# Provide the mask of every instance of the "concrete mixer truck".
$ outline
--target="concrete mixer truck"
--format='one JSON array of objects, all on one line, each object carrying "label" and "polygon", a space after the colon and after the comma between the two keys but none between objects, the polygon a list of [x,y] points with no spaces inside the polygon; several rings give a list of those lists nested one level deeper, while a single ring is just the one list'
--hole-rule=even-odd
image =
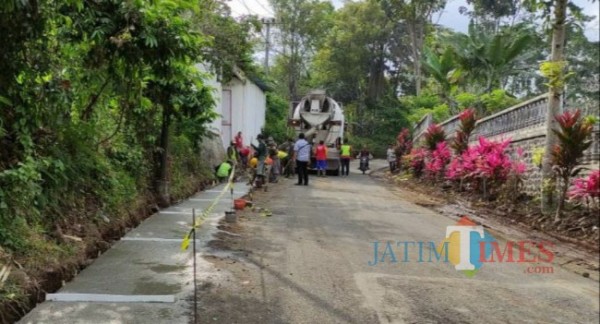
[{"label": "concrete mixer truck", "polygon": [[[344,129],[344,117],[342,105],[326,95],[326,92],[322,90],[313,90],[299,101],[291,103],[288,125],[295,131],[296,135],[304,133],[308,141],[314,145],[318,144],[322,140],[328,148],[327,171],[335,175],[339,175],[340,169],[339,148],[343,141]],[[310,168],[315,169],[315,162],[313,157]]]}]

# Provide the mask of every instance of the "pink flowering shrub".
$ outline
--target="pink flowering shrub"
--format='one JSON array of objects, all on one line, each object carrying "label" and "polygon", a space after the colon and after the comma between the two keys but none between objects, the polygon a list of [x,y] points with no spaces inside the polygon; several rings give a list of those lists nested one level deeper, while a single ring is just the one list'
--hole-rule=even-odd
[{"label": "pink flowering shrub", "polygon": [[590,201],[594,202],[595,200],[600,198],[600,170],[594,170],[589,174],[587,178],[578,178],[573,181],[573,185],[569,188],[568,195],[569,199],[577,201],[581,201],[589,204]]},{"label": "pink flowering shrub", "polygon": [[425,169],[428,176],[435,179],[435,178],[442,177],[446,168],[446,166],[450,161],[451,157],[451,153],[449,148],[446,142],[440,142],[436,144],[436,149],[431,152],[430,158],[426,161],[425,165]]},{"label": "pink flowering shrub", "polygon": [[410,153],[403,158],[403,164],[406,165],[415,177],[420,177],[422,174],[425,167],[425,162],[428,155],[428,151],[423,148],[413,148]]},{"label": "pink flowering shrub", "polygon": [[[447,179],[457,181],[466,181],[474,183],[476,187],[480,186],[481,182],[485,181],[488,186],[494,185],[498,186],[507,181],[510,176],[520,177],[526,172],[526,165],[518,159],[514,161],[507,152],[508,145],[510,144],[510,140],[498,142],[491,141],[481,136],[477,145],[468,148],[459,156],[457,156],[449,163],[445,174]],[[520,158],[523,154],[522,150],[518,150],[517,154]]]}]

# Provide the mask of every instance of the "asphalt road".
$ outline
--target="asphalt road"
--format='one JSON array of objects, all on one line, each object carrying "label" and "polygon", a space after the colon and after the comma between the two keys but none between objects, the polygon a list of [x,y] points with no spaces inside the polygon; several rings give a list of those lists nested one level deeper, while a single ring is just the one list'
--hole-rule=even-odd
[{"label": "asphalt road", "polygon": [[[222,232],[212,244],[215,249],[204,258],[214,266],[214,273],[202,278],[197,323],[599,323],[599,285],[597,281],[576,275],[552,263],[553,273],[539,274],[526,274],[530,266],[549,266],[544,263],[537,264],[503,263],[485,264],[471,279],[446,262],[418,262],[417,251],[411,248],[409,262],[402,262],[404,255],[403,244],[393,250],[398,262],[392,263],[389,254],[385,262],[369,265],[374,259],[374,242],[403,241],[441,242],[445,236],[447,227],[455,224],[456,220],[408,202],[388,185],[354,171],[349,177],[312,178],[309,187],[293,186],[294,180],[287,180],[269,188],[268,192],[255,194],[256,205],[272,210],[272,218],[248,210],[239,225],[229,229],[233,234]],[[379,257],[385,246],[380,242]],[[430,249],[424,248],[425,255],[429,255]]]}]

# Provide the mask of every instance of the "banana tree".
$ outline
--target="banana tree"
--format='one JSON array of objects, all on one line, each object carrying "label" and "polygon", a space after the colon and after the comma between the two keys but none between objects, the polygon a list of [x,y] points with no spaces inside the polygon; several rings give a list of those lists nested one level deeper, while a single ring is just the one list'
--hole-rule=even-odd
[{"label": "banana tree", "polygon": [[450,47],[446,47],[439,55],[430,49],[425,47],[424,52],[424,58],[422,65],[425,71],[437,82],[440,87],[440,96],[452,109],[455,114],[456,103],[450,95],[456,87],[463,72],[455,59],[454,53]]}]

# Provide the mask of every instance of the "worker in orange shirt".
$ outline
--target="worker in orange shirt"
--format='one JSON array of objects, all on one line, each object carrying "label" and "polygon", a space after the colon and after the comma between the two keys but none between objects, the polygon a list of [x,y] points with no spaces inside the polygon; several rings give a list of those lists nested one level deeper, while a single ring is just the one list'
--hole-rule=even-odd
[{"label": "worker in orange shirt", "polygon": [[327,164],[327,148],[325,145],[323,140],[321,140],[318,145],[315,149],[315,153],[317,172],[317,176],[324,177],[326,172]]}]

